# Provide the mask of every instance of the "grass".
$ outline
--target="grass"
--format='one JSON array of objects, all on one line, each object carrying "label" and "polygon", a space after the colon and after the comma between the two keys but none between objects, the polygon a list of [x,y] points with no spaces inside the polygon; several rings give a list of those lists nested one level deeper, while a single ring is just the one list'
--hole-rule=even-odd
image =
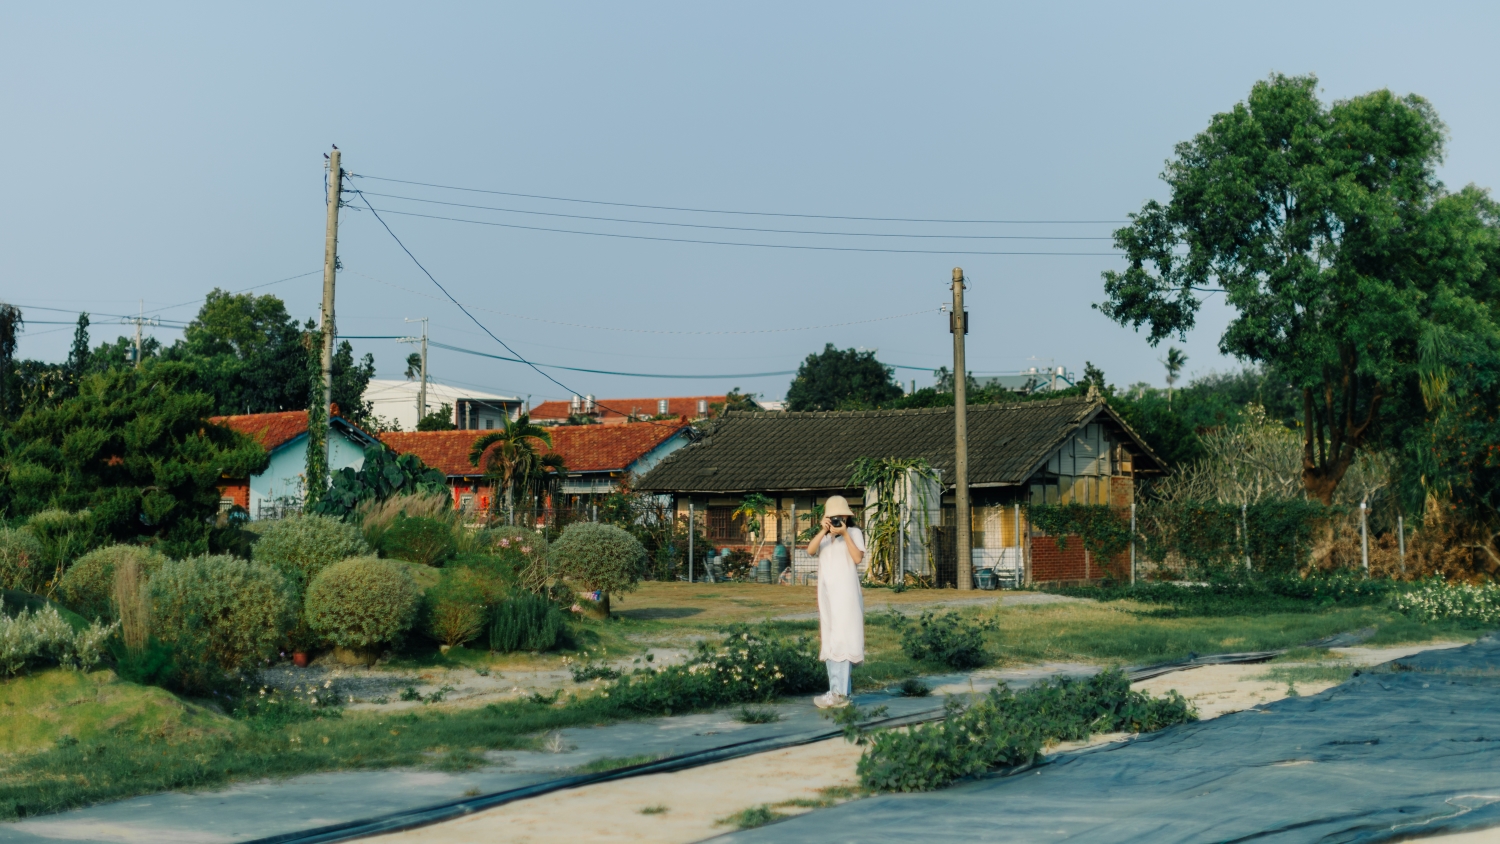
[{"label": "grass", "polygon": [[[47,813],[91,803],[168,790],[217,787],[236,781],[327,771],[419,767],[435,770],[466,770],[484,763],[484,750],[541,748],[549,731],[603,722],[599,707],[555,703],[550,695],[467,710],[428,705],[401,713],[353,712],[275,727],[231,719],[154,689],[121,682],[105,671],[87,675],[52,670],[0,683],[0,819]],[[1477,629],[1449,623],[1424,624],[1375,606],[1229,616],[1158,617],[1127,600],[1016,606],[966,605],[954,611],[997,622],[986,641],[999,667],[1056,660],[1105,664],[1142,664],[1208,653],[1294,647],[1339,632],[1375,626],[1372,646],[1476,637]],[[649,583],[617,600],[618,618],[607,621],[582,621],[575,625],[580,646],[609,661],[643,654],[648,647],[676,646],[712,634],[727,623],[816,611],[815,588],[746,584]],[[924,674],[949,673],[947,668],[912,661],[903,654],[896,631],[879,620],[880,606],[959,599],[957,591],[912,590],[871,594],[866,661],[853,675],[859,689],[885,688]],[[394,658],[391,668],[464,668],[496,672],[562,669],[565,654],[489,654],[478,644],[444,653],[420,644]],[[776,621],[779,633],[817,637],[815,619]],[[1301,661],[1323,658],[1321,653],[1305,652]]]},{"label": "grass", "polygon": [[1345,663],[1332,663],[1312,665],[1283,665],[1275,667],[1262,674],[1257,675],[1255,679],[1292,685],[1299,683],[1342,683],[1352,676],[1355,666]]},{"label": "grass", "polygon": [[786,817],[784,813],[776,812],[769,804],[762,804],[739,811],[724,818],[718,819],[714,824],[724,826],[732,826],[741,830],[756,828]]},{"label": "grass", "polygon": [[659,754],[645,754],[628,757],[603,757],[573,768],[574,773],[581,774],[600,773],[657,761],[664,757]]},{"label": "grass", "polygon": [[643,815],[654,815],[663,814],[669,811],[668,807],[662,804],[655,804],[657,805],[647,806],[639,810],[639,813]]},{"label": "grass", "polygon": [[742,707],[735,719],[745,724],[762,724],[775,723],[782,720],[781,714],[774,710],[765,708]]}]

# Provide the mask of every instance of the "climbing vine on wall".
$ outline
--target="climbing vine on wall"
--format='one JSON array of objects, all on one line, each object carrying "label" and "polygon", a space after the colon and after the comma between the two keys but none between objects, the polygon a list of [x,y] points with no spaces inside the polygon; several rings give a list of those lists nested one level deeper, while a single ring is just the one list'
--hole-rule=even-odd
[{"label": "climbing vine on wall", "polygon": [[1077,503],[1056,505],[1030,505],[1029,516],[1031,524],[1055,538],[1060,549],[1066,549],[1069,537],[1078,536],[1088,551],[1107,560],[1127,550],[1130,542],[1129,513],[1106,505],[1092,505]]}]

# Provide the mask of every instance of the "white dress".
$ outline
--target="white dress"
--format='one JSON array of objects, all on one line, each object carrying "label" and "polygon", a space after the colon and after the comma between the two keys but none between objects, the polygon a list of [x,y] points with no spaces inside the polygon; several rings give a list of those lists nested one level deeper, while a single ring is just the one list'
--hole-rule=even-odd
[{"label": "white dress", "polygon": [[[821,541],[818,550],[818,600],[821,640],[820,661],[834,660],[861,663],[864,658],[863,602],[858,570],[850,554],[845,538],[829,535]],[[862,553],[866,550],[861,530],[851,527],[846,530],[849,538]]]}]

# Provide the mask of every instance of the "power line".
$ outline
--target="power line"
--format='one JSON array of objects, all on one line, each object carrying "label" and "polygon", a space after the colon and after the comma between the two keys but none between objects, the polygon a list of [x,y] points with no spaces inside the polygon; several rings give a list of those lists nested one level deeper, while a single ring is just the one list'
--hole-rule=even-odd
[{"label": "power line", "polygon": [[366,178],[380,181],[467,192],[554,201],[656,210],[734,215],[885,222],[946,223],[1025,225],[1036,224],[1062,225],[1079,224],[1127,224],[1129,220],[994,220],[919,218],[899,218],[728,210],[613,202],[470,188],[358,174],[349,174],[355,178]]},{"label": "power line", "polygon": [[728,226],[676,222],[656,221],[538,211],[450,202],[374,192],[363,192],[369,195],[408,201],[471,209],[540,216],[646,225],[747,232],[850,237],[946,239],[998,240],[1091,241],[1111,241],[1112,237],[1092,236],[1050,236],[927,234],[864,232],[817,231]]},{"label": "power line", "polygon": [[421,218],[503,228],[635,240],[758,248],[873,253],[961,255],[1054,256],[1097,256],[1118,257],[1118,252],[997,251],[936,249],[909,249],[754,243],[706,240],[597,232],[475,220],[386,209],[377,209],[365,202],[371,213],[381,212]]},{"label": "power line", "polygon": [[[404,244],[364,196],[357,189],[355,192],[377,220],[398,245],[440,291],[488,336],[503,347],[520,362],[525,364],[542,376],[571,394],[578,393],[518,354],[483,324],[447,291]],[[597,405],[607,410],[612,409],[601,405]],[[631,416],[636,414],[625,414]]]},{"label": "power line", "polygon": [[[467,306],[473,309],[508,317],[570,327],[621,332],[669,335],[738,335],[780,333],[825,329],[900,319],[922,314],[937,312],[938,309],[929,308],[894,315],[841,323],[776,329],[758,329],[719,331],[681,331],[625,328],[571,323],[500,311],[479,306]],[[393,288],[426,298],[443,301],[440,297],[433,296],[382,280],[354,270],[346,269],[345,271]]]},{"label": "power line", "polygon": [[[230,292],[237,294],[302,278],[312,275],[322,273],[323,269],[319,269],[313,271],[280,279],[270,282],[236,290]],[[207,297],[206,296],[158,309],[156,310],[169,310],[205,301]]]}]

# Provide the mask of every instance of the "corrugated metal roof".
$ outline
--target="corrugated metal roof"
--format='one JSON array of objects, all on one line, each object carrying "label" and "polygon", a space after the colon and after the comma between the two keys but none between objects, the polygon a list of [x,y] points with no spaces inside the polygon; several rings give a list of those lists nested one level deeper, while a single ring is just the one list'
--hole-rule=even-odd
[{"label": "corrugated metal roof", "polygon": [[[675,452],[637,482],[638,490],[666,492],[740,492],[764,490],[835,490],[847,488],[853,462],[859,458],[924,458],[951,483],[954,463],[954,408],[841,412],[730,412],[717,422],[702,441]],[[1018,485],[1028,480],[1056,449],[1084,425],[1102,415],[1134,446],[1139,471],[1161,471],[1165,466],[1102,399],[1072,398],[968,407],[969,483],[974,486]]]}]

